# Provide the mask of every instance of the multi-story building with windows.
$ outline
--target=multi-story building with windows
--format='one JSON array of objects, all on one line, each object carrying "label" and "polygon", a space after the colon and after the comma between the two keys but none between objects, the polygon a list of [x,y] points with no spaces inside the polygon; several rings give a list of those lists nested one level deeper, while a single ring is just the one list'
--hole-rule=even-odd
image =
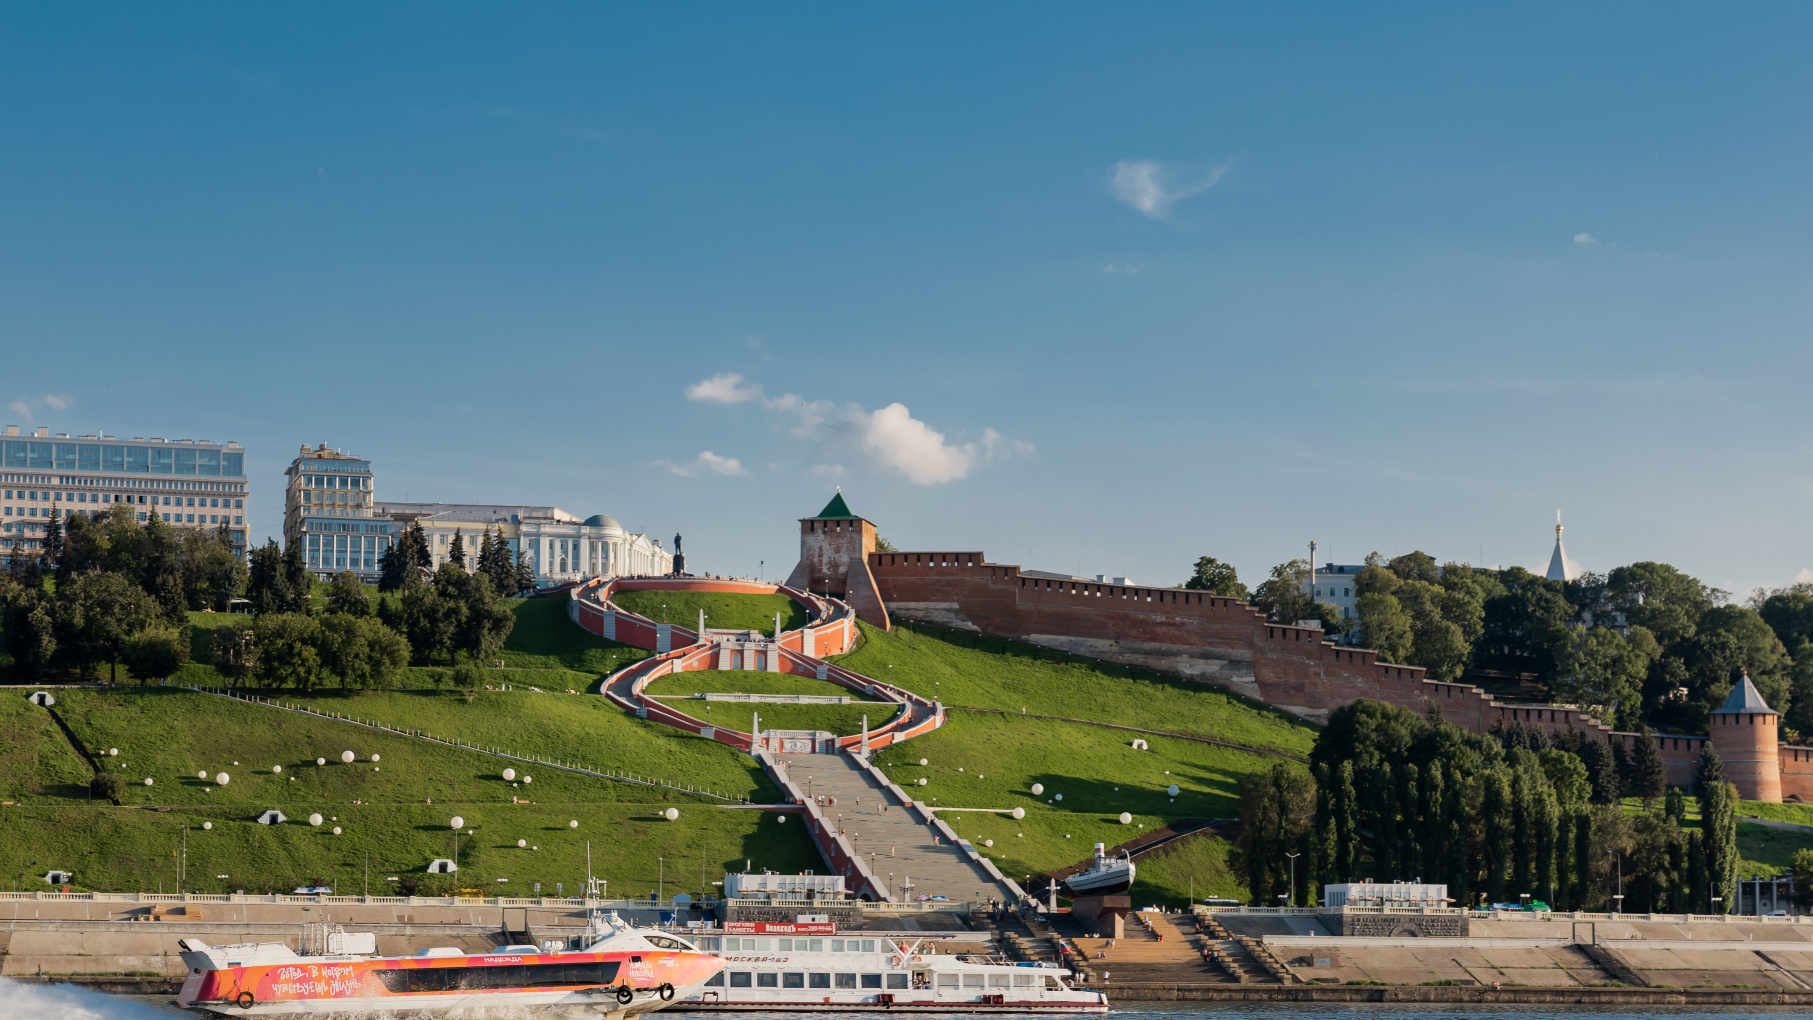
[{"label": "multi-story building with windows", "polygon": [[672,555],[646,534],[630,533],[606,514],[582,519],[552,506],[388,502],[377,500],[371,462],[321,444],[313,449],[305,445],[286,473],[284,533],[286,544],[302,542],[306,566],[325,578],[349,569],[371,583],[379,577],[379,559],[411,523],[420,523],[427,538],[434,568],[447,560],[455,534],[462,535],[466,568],[476,569],[481,536],[487,527],[509,544],[512,559],[526,552],[541,586],[593,576],[658,575],[672,572]]},{"label": "multi-story building with windows", "polygon": [[393,521],[398,533],[411,522],[422,525],[436,568],[447,559],[455,533],[461,534],[467,569],[476,567],[480,540],[487,527],[510,544],[512,558],[526,552],[541,587],[591,577],[666,575],[673,571],[673,554],[663,548],[660,541],[642,533],[631,533],[608,515],[599,514],[582,519],[557,507],[487,504],[397,503],[379,502],[377,512]]},{"label": "multi-story building with windows", "polygon": [[226,529],[232,546],[242,558],[246,555],[245,501],[248,497],[243,450],[235,441],[222,445],[203,440],[52,435],[46,427],[24,436],[18,426],[8,426],[0,445],[0,562],[20,554],[41,555],[45,524],[52,511],[98,515],[115,503],[129,503],[137,520],[144,522],[153,511],[170,524],[195,528]]},{"label": "multi-story building with windows", "polygon": [[286,472],[284,531],[285,546],[302,543],[306,565],[326,576],[350,569],[365,580],[376,582],[379,559],[393,541],[391,521],[374,510],[375,481],[370,462],[321,444],[313,450],[305,444]]}]

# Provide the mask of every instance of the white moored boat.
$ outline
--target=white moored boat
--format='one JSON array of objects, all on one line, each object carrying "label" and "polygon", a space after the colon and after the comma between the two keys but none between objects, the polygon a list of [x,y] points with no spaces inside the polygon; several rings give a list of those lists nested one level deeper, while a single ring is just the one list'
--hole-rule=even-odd
[{"label": "white moored boat", "polygon": [[555,946],[512,945],[470,955],[456,948],[428,949],[409,957],[379,958],[372,933],[321,930],[304,936],[300,952],[281,942],[210,946],[193,937],[177,940],[189,972],[177,997],[177,1005],[198,1012],[230,1016],[320,1014],[429,1016],[456,1010],[479,1017],[501,1008],[514,1017],[528,1013],[573,1017],[621,1017],[660,1009],[695,990],[721,969],[723,963],[676,934],[628,925],[613,916],[594,919],[579,948],[562,950]]},{"label": "white moored boat", "polygon": [[782,937],[771,935],[701,935],[695,939],[703,950],[718,952],[725,969],[669,1008],[679,1011],[894,1012],[967,1013],[1106,1013],[1108,1006],[1105,993],[1069,986],[1070,971],[1049,964],[1014,963],[997,956],[934,953],[924,939],[850,932],[840,936]]},{"label": "white moored boat", "polygon": [[1105,844],[1098,842],[1095,846],[1095,858],[1093,864],[1085,870],[1062,880],[1062,885],[1075,897],[1122,894],[1128,891],[1136,875],[1136,867],[1129,854],[1119,858],[1106,856]]}]

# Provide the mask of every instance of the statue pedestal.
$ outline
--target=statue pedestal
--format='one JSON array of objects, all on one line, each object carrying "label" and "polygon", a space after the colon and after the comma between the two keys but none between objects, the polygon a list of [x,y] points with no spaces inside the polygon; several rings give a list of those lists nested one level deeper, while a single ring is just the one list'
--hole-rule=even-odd
[{"label": "statue pedestal", "polygon": [[1071,910],[1072,917],[1084,926],[1086,930],[1097,933],[1106,938],[1121,939],[1124,935],[1124,916],[1132,911],[1130,896],[1123,894],[1087,896],[1073,899]]}]

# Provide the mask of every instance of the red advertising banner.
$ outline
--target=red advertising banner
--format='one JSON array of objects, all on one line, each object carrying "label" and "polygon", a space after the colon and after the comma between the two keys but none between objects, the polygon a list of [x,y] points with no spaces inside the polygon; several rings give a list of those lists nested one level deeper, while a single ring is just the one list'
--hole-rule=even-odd
[{"label": "red advertising banner", "polygon": [[830,935],[837,933],[837,925],[833,923],[776,923],[754,922],[726,922],[723,927],[724,933],[743,935]]}]

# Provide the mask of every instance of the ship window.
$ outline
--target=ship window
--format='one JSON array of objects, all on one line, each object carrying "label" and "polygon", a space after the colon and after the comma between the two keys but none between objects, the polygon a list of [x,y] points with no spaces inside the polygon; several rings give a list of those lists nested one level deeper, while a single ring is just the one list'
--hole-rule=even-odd
[{"label": "ship window", "polygon": [[865,974],[861,975],[861,987],[868,988],[880,989],[882,986],[882,975],[878,973],[874,974]]},{"label": "ship window", "polygon": [[853,973],[840,973],[835,975],[835,987],[840,990],[845,989],[855,989],[857,986],[856,980],[857,976]]},{"label": "ship window", "polygon": [[756,950],[762,952],[772,952],[774,949],[774,940],[769,938],[756,939]]},{"label": "ship window", "polygon": [[938,989],[959,987],[960,980],[958,975],[954,973],[938,973],[936,976]]},{"label": "ship window", "polygon": [[831,943],[830,951],[836,953],[840,953],[844,951],[845,944],[846,940],[840,939],[833,939]]},{"label": "ship window", "polygon": [[890,989],[905,989],[909,988],[909,975],[904,973],[891,973],[887,975],[887,987]]},{"label": "ship window", "polygon": [[793,940],[786,938],[778,939],[778,951],[793,951]]},{"label": "ship window", "polygon": [[805,988],[805,974],[802,972],[792,972],[782,974],[782,987],[789,988]]},{"label": "ship window", "polygon": [[809,944],[809,951],[817,953],[823,951],[823,939],[811,939],[807,940]]},{"label": "ship window", "polygon": [[773,972],[761,972],[756,975],[756,987],[771,988],[778,987],[778,974]]},{"label": "ship window", "polygon": [[962,974],[964,988],[972,988],[979,989],[985,987],[985,975],[981,974]]},{"label": "ship window", "polygon": [[725,983],[724,972],[721,971],[703,983],[708,987],[723,987]]},{"label": "ship window", "polygon": [[752,976],[750,972],[732,972],[730,975],[730,987],[737,988],[747,988],[752,986]]},{"label": "ship window", "polygon": [[1005,988],[1010,986],[1011,982],[1011,975],[999,974],[989,975],[989,985],[993,988]]},{"label": "ship window", "polygon": [[876,951],[876,940],[872,939],[861,940],[861,952],[872,953]]},{"label": "ship window", "polygon": [[809,987],[817,989],[827,989],[831,987],[830,976],[828,973],[813,973],[809,975]]},{"label": "ship window", "polygon": [[1034,983],[1034,975],[1026,974],[1015,974],[1013,977],[1013,982],[1016,987],[1031,987]]}]

